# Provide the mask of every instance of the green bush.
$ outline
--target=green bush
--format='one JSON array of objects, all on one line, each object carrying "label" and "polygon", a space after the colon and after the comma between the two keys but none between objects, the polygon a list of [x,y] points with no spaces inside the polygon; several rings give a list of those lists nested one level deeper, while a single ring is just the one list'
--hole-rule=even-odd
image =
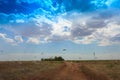
[{"label": "green bush", "polygon": [[60,56],[57,57],[56,55],[54,58],[42,58],[41,61],[64,61],[64,59]]}]

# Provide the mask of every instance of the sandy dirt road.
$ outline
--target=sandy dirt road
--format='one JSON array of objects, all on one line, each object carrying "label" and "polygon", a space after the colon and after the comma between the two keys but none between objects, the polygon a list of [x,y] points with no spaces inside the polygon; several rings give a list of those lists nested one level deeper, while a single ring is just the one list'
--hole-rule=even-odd
[{"label": "sandy dirt road", "polygon": [[29,79],[26,80],[87,80],[85,75],[84,75],[80,69],[80,67],[77,63],[73,62],[64,62],[62,66],[60,68],[47,72],[40,74],[42,73],[35,75],[37,76],[29,76]]},{"label": "sandy dirt road", "polygon": [[26,80],[111,80],[109,79],[104,75],[102,74],[99,74],[99,72],[94,72],[94,70],[89,70],[85,65],[84,68],[82,64],[79,64],[75,62],[64,62],[62,66],[60,68],[53,70],[40,74],[38,74],[34,77],[32,76],[28,79]]},{"label": "sandy dirt road", "polygon": [[53,75],[53,79],[51,80],[87,80],[85,76],[81,71],[78,64],[77,63],[69,62],[65,62],[65,66],[64,66],[62,70],[61,68],[61,71],[54,76]]}]

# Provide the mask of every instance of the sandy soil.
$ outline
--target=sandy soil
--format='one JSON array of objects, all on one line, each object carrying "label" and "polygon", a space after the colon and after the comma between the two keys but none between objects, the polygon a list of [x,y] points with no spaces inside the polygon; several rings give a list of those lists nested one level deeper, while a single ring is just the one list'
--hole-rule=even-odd
[{"label": "sandy soil", "polygon": [[36,74],[36,76],[29,76],[29,80],[87,80],[85,76],[80,69],[79,65],[77,63],[71,62],[65,62],[64,65],[57,69],[49,71],[50,72],[43,72],[42,74],[40,73],[41,74]]},{"label": "sandy soil", "polygon": [[78,64],[77,63],[69,62],[65,62],[65,66],[64,67],[53,79],[54,80],[87,80],[85,76],[81,71]]}]

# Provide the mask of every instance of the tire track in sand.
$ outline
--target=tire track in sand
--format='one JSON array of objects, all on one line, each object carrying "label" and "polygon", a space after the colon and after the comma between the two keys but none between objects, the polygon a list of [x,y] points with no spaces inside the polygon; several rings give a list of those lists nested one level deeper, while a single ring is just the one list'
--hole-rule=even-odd
[{"label": "tire track in sand", "polygon": [[65,62],[65,66],[63,68],[59,73],[54,76],[52,77],[54,77],[53,80],[87,80],[85,76],[80,69],[80,68],[77,63],[71,62]]}]

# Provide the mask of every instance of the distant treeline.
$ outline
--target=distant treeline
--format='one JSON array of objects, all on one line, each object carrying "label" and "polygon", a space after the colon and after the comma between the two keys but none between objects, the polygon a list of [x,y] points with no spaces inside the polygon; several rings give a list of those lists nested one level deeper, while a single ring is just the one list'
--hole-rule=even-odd
[{"label": "distant treeline", "polygon": [[42,58],[41,61],[64,61],[64,59],[60,56],[57,57],[56,55],[54,58]]}]

